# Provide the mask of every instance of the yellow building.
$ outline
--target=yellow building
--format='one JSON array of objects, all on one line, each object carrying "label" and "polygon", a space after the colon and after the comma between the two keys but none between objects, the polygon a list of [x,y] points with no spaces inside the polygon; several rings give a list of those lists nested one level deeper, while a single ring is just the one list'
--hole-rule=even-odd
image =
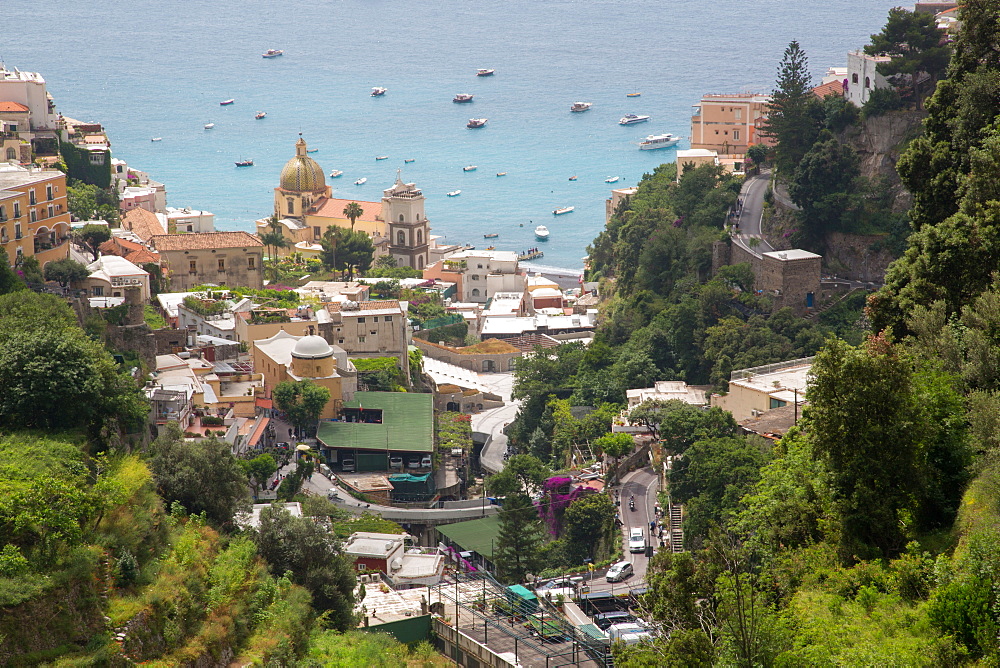
[{"label": "yellow building", "polygon": [[41,266],[50,261],[69,257],[70,214],[68,208],[65,174],[57,170],[14,169],[9,171],[0,171],[0,244],[6,251],[11,265],[19,264],[25,257],[35,256]]},{"label": "yellow building", "polygon": [[357,390],[357,373],[344,351],[331,345],[320,335],[296,336],[282,330],[270,338],[254,341],[251,353],[255,371],[263,374],[265,387],[269,395],[280,382],[309,380],[316,384],[327,388],[330,392],[330,400],[320,415],[320,419],[331,419],[338,415],[344,401],[352,400]]}]

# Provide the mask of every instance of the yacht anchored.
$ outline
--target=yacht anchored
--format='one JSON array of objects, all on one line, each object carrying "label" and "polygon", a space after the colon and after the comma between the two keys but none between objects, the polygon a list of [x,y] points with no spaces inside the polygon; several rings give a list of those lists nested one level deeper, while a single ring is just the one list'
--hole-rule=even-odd
[{"label": "yacht anchored", "polygon": [[643,141],[639,143],[640,150],[652,150],[672,147],[678,144],[681,139],[681,137],[669,133],[658,135],[650,135]]},{"label": "yacht anchored", "polygon": [[468,128],[480,128],[484,126],[489,120],[485,118],[474,118],[470,119],[467,125]]},{"label": "yacht anchored", "polygon": [[459,93],[453,98],[453,102],[458,103],[472,103],[474,96],[473,94]]},{"label": "yacht anchored", "polygon": [[283,50],[275,49],[269,49],[262,54],[262,58],[274,58],[283,55]]},{"label": "yacht anchored", "polygon": [[569,213],[573,211],[575,207],[571,206],[559,208],[553,211],[553,215],[561,215]]},{"label": "yacht anchored", "polygon": [[158,142],[162,141],[162,137],[153,137],[155,138],[151,138],[151,142]]},{"label": "yacht anchored", "polygon": [[461,190],[456,190],[454,191],[448,192],[447,195],[449,197],[455,197],[461,194]]},{"label": "yacht anchored", "polygon": [[341,170],[332,170],[330,174],[331,179],[332,178],[337,178],[343,175],[343,171]]},{"label": "yacht anchored", "polygon": [[575,102],[571,107],[571,112],[583,112],[588,110],[592,107],[592,103],[588,102]]},{"label": "yacht anchored", "polygon": [[253,159],[249,159],[243,160],[241,159],[240,161],[236,161],[235,164],[238,167],[242,167],[253,166],[254,162]]},{"label": "yacht anchored", "polygon": [[373,87],[370,95],[374,97],[383,96],[387,92],[387,88],[381,87]]},{"label": "yacht anchored", "polygon": [[630,113],[621,118],[619,122],[620,125],[629,125],[648,121],[651,117],[648,115],[638,115]]},{"label": "yacht anchored", "polygon": [[536,237],[540,240],[548,240],[550,233],[546,226],[540,225],[535,228],[534,233]]},{"label": "yacht anchored", "polygon": [[213,129],[215,126],[215,124],[213,123],[208,123],[204,125],[204,129],[208,130],[209,129]]},{"label": "yacht anchored", "polygon": [[487,76],[491,76],[495,74],[495,69],[482,68],[477,70],[477,76],[483,77]]},{"label": "yacht anchored", "polygon": [[366,177],[362,177],[360,178],[353,183],[356,185],[362,185],[367,182],[367,178]]}]

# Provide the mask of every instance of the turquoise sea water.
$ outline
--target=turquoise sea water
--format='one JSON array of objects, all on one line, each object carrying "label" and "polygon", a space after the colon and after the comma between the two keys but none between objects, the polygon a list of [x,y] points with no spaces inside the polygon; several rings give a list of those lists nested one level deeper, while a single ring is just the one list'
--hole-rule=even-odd
[{"label": "turquoise sea water", "polygon": [[[116,155],[168,185],[168,204],[214,211],[218,229],[253,229],[253,220],[271,214],[273,187],[300,131],[326,172],[343,169],[343,177],[329,180],[337,197],[377,201],[398,170],[424,190],[431,227],[448,240],[515,251],[535,245],[533,226],[547,224],[553,236],[544,245],[546,265],[579,268],[588,244],[604,225],[604,202],[611,188],[631,185],[658,164],[673,160],[674,150],[640,151],[635,144],[648,134],[689,134],[691,106],[706,92],[769,91],[783,50],[791,39],[800,40],[818,80],[828,66],[845,65],[847,51],[861,47],[880,28],[895,0],[700,0],[565,0],[496,2],[352,0],[275,1],[139,0],[127,3],[5,1],[4,15],[18,24],[0,43],[0,57],[8,67],[42,72],[62,114],[105,124]],[[652,115],[650,122],[622,128],[616,121],[627,112]],[[575,114],[568,110],[573,101],[592,101],[591,111]],[[465,129],[469,117],[490,118],[484,129]],[[268,48],[285,49],[285,56],[265,61],[260,54]],[[475,94],[472,105],[450,102],[460,92]],[[384,98],[369,97],[373,85],[389,88]],[[476,78],[480,66],[498,70],[494,77]],[[239,158],[254,158],[254,168],[235,168]],[[555,218],[553,209],[574,205],[574,212]],[[623,177],[614,187],[604,182],[607,176]],[[485,232],[500,233],[499,239],[483,240]],[[221,108],[218,101],[230,98],[237,103]],[[253,119],[257,110],[267,111],[265,120]]]}]

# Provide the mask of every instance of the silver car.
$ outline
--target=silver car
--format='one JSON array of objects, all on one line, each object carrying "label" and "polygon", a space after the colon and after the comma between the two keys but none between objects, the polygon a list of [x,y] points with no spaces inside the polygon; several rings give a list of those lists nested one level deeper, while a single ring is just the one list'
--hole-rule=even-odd
[{"label": "silver car", "polygon": [[633,575],[633,566],[630,562],[624,561],[614,563],[606,573],[606,578],[607,582],[616,582],[621,581]]}]

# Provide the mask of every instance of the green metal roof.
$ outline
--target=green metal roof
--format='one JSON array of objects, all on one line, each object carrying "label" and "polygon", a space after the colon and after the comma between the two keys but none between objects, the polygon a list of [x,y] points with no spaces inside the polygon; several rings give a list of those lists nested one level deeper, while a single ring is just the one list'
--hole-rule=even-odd
[{"label": "green metal roof", "polygon": [[500,520],[498,515],[493,515],[485,518],[437,526],[437,530],[466,551],[473,551],[489,559],[493,557],[493,543],[498,535]]},{"label": "green metal roof", "polygon": [[432,453],[434,448],[433,395],[428,393],[388,392],[357,392],[353,400],[343,404],[347,408],[382,409],[384,421],[379,424],[320,421],[317,437],[324,447],[419,452]]},{"label": "green metal roof", "polygon": [[537,595],[525,587],[521,585],[517,584],[517,585],[508,586],[508,590],[516,594],[522,598],[526,600],[537,600]]}]

